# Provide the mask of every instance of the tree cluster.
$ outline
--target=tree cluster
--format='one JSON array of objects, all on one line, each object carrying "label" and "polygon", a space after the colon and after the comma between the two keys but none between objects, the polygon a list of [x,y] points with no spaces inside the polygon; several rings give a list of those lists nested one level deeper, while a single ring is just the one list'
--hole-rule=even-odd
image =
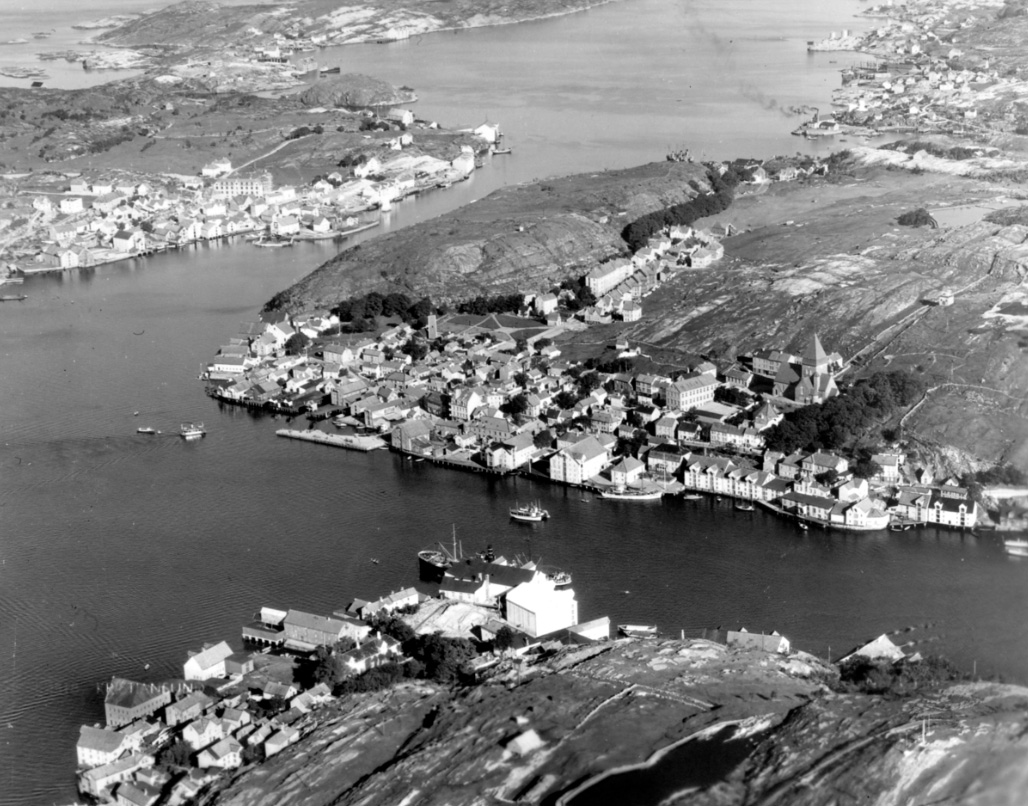
[{"label": "tree cluster", "polygon": [[575,279],[570,278],[563,280],[556,292],[564,307],[571,312],[577,311],[595,304],[597,300],[594,293],[587,287],[585,275]]},{"label": "tree cluster", "polygon": [[751,401],[751,395],[747,392],[736,387],[728,386],[719,386],[714,393],[714,399],[716,402],[744,407],[749,405]]},{"label": "tree cluster", "polygon": [[425,358],[429,351],[429,345],[425,340],[412,337],[400,348],[401,352],[411,357],[412,360],[416,362]]},{"label": "tree cluster", "polygon": [[481,295],[457,304],[457,312],[464,314],[484,315],[492,313],[518,313],[524,305],[524,295],[519,293],[500,295],[489,297]]},{"label": "tree cluster", "polygon": [[1028,481],[1028,477],[1021,469],[1009,464],[993,467],[975,472],[969,476],[970,480],[982,485],[997,485],[1024,486]]},{"label": "tree cluster", "polygon": [[501,405],[500,410],[504,413],[513,417],[523,415],[527,410],[529,406],[527,395],[522,392],[512,397]]},{"label": "tree cluster", "polygon": [[301,332],[297,331],[288,338],[284,346],[285,351],[287,355],[297,355],[303,353],[309,346],[312,340],[307,335]]},{"label": "tree cluster", "polygon": [[937,222],[925,208],[920,208],[901,214],[897,219],[897,223],[904,226],[918,227],[927,226],[934,228],[938,227]]},{"label": "tree cluster", "polygon": [[474,646],[468,640],[448,638],[439,634],[417,635],[411,627],[395,613],[371,621],[372,627],[398,641],[404,654],[413,660],[401,664],[388,662],[359,675],[353,675],[341,664],[340,653],[350,647],[338,646],[332,650],[322,646],[297,674],[298,680],[307,687],[323,682],[331,686],[335,694],[377,690],[391,685],[403,678],[422,678],[444,683],[461,682],[469,678],[468,665],[477,656]]},{"label": "tree cluster", "polygon": [[394,292],[384,295],[378,292],[371,292],[365,295],[352,297],[339,302],[332,310],[342,321],[350,323],[349,330],[358,332],[374,329],[377,316],[396,316],[406,323],[412,324],[417,327],[423,327],[427,322],[427,317],[435,310],[429,298],[425,297],[415,302],[402,292]]},{"label": "tree cluster", "polygon": [[838,449],[854,441],[875,421],[888,417],[899,408],[911,406],[924,392],[924,384],[912,375],[898,372],[880,372],[858,382],[852,389],[821,404],[808,405],[787,414],[783,421],[769,429],[765,436],[768,449],[790,453],[798,449]]},{"label": "tree cluster", "polygon": [[368,161],[368,157],[364,153],[353,155],[347,155],[338,161],[337,166],[340,167],[356,167],[365,163]]},{"label": "tree cluster", "polygon": [[594,369],[601,373],[607,374],[628,373],[632,372],[635,367],[635,358],[619,357],[603,361],[596,357],[592,357],[585,360],[585,367],[588,369]]},{"label": "tree cluster", "polygon": [[888,660],[877,660],[857,656],[840,665],[840,678],[836,688],[843,692],[861,692],[866,694],[887,695],[898,697],[909,696],[923,690],[947,683],[967,679],[950,661],[938,656],[927,656],[919,661],[902,660],[895,662]]},{"label": "tree cluster", "polygon": [[712,193],[700,195],[688,201],[643,216],[626,226],[622,232],[622,237],[633,253],[646,245],[650,238],[667,227],[681,225],[690,225],[698,219],[717,214],[728,208],[734,199],[734,190],[740,179],[731,169],[722,176],[715,170],[708,170],[708,181],[712,189]]}]

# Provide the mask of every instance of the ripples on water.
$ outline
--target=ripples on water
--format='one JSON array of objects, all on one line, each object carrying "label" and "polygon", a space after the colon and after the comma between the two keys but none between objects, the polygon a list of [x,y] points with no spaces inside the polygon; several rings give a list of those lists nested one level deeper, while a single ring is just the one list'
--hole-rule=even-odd
[{"label": "ripples on water", "polygon": [[[275,438],[281,420],[257,419],[205,399],[196,374],[218,347],[269,298],[333,254],[333,244],[303,244],[289,250],[262,250],[227,242],[88,271],[29,279],[26,302],[0,309],[0,728],[0,806],[24,806],[72,801],[77,725],[103,719],[101,683],[116,674],[150,682],[179,674],[187,651],[211,640],[238,639],[240,626],[262,604],[328,613],[358,596],[375,596],[416,580],[416,551],[456,532],[466,549],[526,554],[573,572],[582,617],[657,623],[665,632],[698,635],[710,627],[780,630],[800,648],[834,656],[866,637],[923,624],[900,638],[948,654],[963,667],[1028,681],[1028,565],[1005,558],[996,539],[932,531],[876,535],[803,533],[765,513],[734,513],[729,503],[671,501],[644,505],[610,502],[521,479],[491,479],[404,461],[386,452],[363,455]],[[427,109],[449,124],[458,114],[498,117],[518,141],[518,153],[451,191],[400,205],[389,220],[404,225],[480,196],[503,181],[644,162],[682,144],[737,154],[794,150],[807,145],[777,135],[785,118],[759,108],[777,84],[805,103],[835,74],[802,54],[802,41],[840,26],[839,9],[822,4],[688,3],[689,14],[665,0],[632,0],[559,21],[360,51],[374,75],[421,74]],[[719,79],[688,107],[674,108],[653,130],[639,131],[649,106],[668,106],[667,89],[654,86],[646,58],[611,71],[583,68],[561,76],[545,65],[568,63],[567,42],[577,42],[588,63],[604,67],[611,30],[641,53],[696,55],[706,81],[715,62]],[[474,55],[493,67],[507,41],[534,66],[541,86],[514,92],[509,84],[533,74],[467,69]],[[509,524],[506,511],[515,499],[541,501],[554,517],[540,526]],[[206,421],[208,437],[188,444],[174,435],[180,421]],[[704,62],[717,30],[747,46]],[[765,95],[738,92],[740,75],[762,69]],[[777,48],[764,40],[772,26],[797,26],[793,39]],[[691,74],[672,59],[674,91]],[[139,425],[162,429],[160,438],[135,434]],[[415,46],[433,51],[431,65],[416,56]]]}]

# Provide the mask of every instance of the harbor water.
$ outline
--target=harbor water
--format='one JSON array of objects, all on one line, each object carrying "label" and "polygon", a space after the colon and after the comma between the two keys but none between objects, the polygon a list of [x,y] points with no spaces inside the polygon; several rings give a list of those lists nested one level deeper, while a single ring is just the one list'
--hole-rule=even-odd
[{"label": "harbor water", "polygon": [[[240,626],[262,605],[326,612],[415,582],[418,550],[455,532],[465,549],[527,555],[572,572],[583,620],[609,614],[612,622],[655,623],[667,634],[699,635],[711,627],[779,630],[798,648],[833,657],[885,631],[922,652],[943,652],[963,668],[1028,684],[1028,563],[1004,556],[999,538],[933,530],[872,534],[801,532],[768,512],[735,512],[728,501],[615,502],[521,478],[495,479],[412,462],[385,451],[360,454],[274,436],[287,422],[220,407],[205,396],[197,374],[218,348],[269,299],[334,253],[331,242],[262,251],[241,242],[222,242],[80,272],[32,277],[19,290],[29,298],[0,308],[0,806],[32,806],[73,801],[77,726],[103,720],[101,683],[114,675],[154,681],[179,674],[188,650],[225,637],[238,644]],[[417,86],[427,112],[446,124],[500,120],[516,149],[461,187],[398,205],[383,230],[423,220],[509,181],[660,160],[668,148],[689,147],[699,156],[769,155],[802,147],[782,106],[827,105],[837,66],[805,54],[804,41],[843,27],[858,2],[698,2],[638,0],[531,25],[441,35],[395,45],[335,51],[342,66]],[[550,511],[543,524],[511,524],[507,512],[514,502],[532,500]],[[188,442],[175,436],[180,421],[205,421],[207,437]],[[160,435],[136,434],[138,427],[158,428]]]}]

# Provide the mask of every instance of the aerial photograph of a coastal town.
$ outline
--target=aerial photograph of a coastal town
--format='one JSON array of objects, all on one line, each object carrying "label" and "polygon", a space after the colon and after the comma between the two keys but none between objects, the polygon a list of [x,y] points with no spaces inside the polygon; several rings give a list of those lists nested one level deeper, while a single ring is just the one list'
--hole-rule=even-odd
[{"label": "aerial photograph of a coastal town", "polygon": [[1028,0],[5,0],[0,5],[0,806],[831,806],[1028,806]]}]

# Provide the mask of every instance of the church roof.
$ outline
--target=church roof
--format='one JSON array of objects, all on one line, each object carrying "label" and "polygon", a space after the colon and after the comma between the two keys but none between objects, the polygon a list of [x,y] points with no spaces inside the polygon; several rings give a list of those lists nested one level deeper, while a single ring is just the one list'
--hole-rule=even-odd
[{"label": "church roof", "polygon": [[820,342],[820,341],[815,331],[807,348],[802,359],[804,364],[810,366],[822,366],[828,363],[828,357]]}]

